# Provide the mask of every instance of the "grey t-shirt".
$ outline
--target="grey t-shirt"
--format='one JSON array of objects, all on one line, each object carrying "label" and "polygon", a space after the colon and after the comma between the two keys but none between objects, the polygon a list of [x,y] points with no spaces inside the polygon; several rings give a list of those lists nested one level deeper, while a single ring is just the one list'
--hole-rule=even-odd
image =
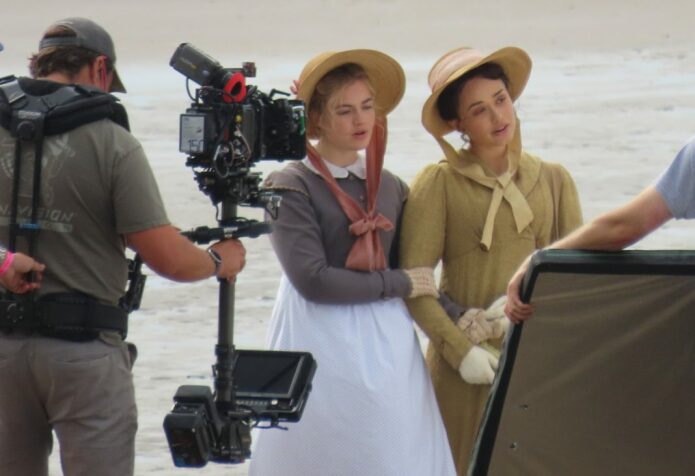
[{"label": "grey t-shirt", "polygon": [[655,182],[655,187],[664,199],[674,218],[695,218],[695,138],[693,138],[680,150],[673,161],[670,165]]},{"label": "grey t-shirt", "polygon": [[[303,163],[291,163],[282,170],[269,175],[265,185],[277,191],[283,197],[277,218],[267,217],[274,224],[270,240],[288,279],[303,297],[310,301],[327,304],[342,304],[370,302],[385,298],[406,297],[412,288],[406,274],[397,269],[366,272],[346,269],[344,265],[355,238],[349,233],[350,222],[320,175],[310,170]],[[378,232],[388,260],[395,246],[396,229],[407,194],[407,185],[384,169],[377,199],[377,209],[394,224],[394,230]],[[350,173],[344,178],[337,178],[338,185],[365,208],[365,181]],[[390,266],[397,266],[392,258]]]},{"label": "grey t-shirt", "polygon": [[[115,304],[123,294],[127,278],[127,267],[123,234],[169,224],[155,179],[141,145],[127,130],[107,119],[103,119],[79,127],[67,133],[46,137],[43,152],[40,205],[38,211],[38,220],[42,229],[38,236],[36,258],[47,265],[40,293],[69,292],[81,292],[96,298],[105,303]],[[15,151],[15,139],[4,129],[0,127],[0,242],[8,244]],[[31,211],[31,197],[34,151],[31,145],[23,151],[19,203],[19,221],[28,221]],[[17,251],[26,251],[26,241],[20,238],[17,243]]]}]

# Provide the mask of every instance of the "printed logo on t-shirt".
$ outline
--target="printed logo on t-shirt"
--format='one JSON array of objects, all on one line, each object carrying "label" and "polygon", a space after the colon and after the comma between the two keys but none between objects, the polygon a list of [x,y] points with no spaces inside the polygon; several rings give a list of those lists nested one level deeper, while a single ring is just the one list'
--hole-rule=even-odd
[{"label": "printed logo on t-shirt", "polygon": [[[60,232],[71,232],[73,228],[72,222],[76,213],[58,209],[53,206],[56,200],[54,182],[68,159],[74,157],[76,153],[69,144],[67,134],[60,134],[51,137],[44,142],[44,152],[42,160],[41,193],[40,206],[37,211],[37,218],[42,228]],[[33,187],[33,166],[35,158],[33,147],[25,147],[22,153],[19,197],[27,200],[18,207],[19,221],[29,222],[31,215],[31,207],[30,203]],[[16,140],[8,135],[2,134],[0,138],[0,173],[12,181],[14,177]],[[0,225],[8,225],[11,212],[11,193],[2,196],[7,198],[0,205]]]}]

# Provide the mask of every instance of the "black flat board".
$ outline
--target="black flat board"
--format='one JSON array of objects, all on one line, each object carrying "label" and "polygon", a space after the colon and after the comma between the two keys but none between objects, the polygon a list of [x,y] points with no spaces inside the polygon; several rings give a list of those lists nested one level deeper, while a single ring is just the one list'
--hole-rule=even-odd
[{"label": "black flat board", "polygon": [[583,475],[695,475],[695,292],[695,251],[644,251],[598,252],[547,250],[536,254],[524,281],[521,297],[535,305],[534,317],[522,325],[514,326],[508,337],[477,441],[468,475]]}]

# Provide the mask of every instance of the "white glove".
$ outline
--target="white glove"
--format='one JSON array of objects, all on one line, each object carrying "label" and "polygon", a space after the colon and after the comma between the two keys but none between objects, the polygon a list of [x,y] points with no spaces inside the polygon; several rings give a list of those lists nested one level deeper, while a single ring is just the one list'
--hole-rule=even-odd
[{"label": "white glove", "polygon": [[498,365],[498,358],[486,350],[477,345],[472,347],[461,363],[458,370],[463,380],[470,384],[491,384],[494,378]]},{"label": "white glove", "polygon": [[456,323],[457,326],[473,344],[479,344],[489,339],[493,338],[493,327],[491,322],[488,322],[486,310],[478,308],[470,308],[460,316]]},{"label": "white glove", "polygon": [[456,322],[457,327],[462,330],[473,344],[477,344],[492,339],[497,339],[507,334],[510,322],[504,312],[504,307],[506,303],[506,295],[498,299],[487,309],[473,308],[468,309]]}]

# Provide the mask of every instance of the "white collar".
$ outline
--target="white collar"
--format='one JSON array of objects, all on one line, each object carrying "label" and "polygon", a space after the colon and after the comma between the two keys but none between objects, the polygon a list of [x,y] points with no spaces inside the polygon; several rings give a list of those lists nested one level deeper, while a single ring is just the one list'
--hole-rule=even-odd
[{"label": "white collar", "polygon": [[[366,179],[366,156],[362,153],[358,153],[358,159],[352,164],[346,167],[341,167],[329,162],[322,158],[323,161],[334,178],[347,178],[350,172],[351,173],[361,179]],[[316,174],[320,175],[319,171],[313,166],[306,156],[301,162]]]}]

